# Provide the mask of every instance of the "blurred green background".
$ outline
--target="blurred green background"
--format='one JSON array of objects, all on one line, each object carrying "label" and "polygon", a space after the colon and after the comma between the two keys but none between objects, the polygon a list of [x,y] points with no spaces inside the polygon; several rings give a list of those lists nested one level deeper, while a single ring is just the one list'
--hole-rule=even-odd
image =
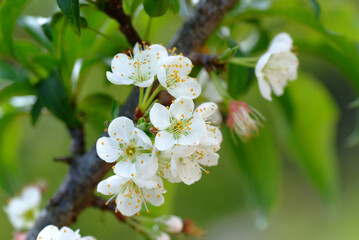
[{"label": "blurred green background", "polygon": [[[225,138],[218,167],[210,169],[211,174],[203,176],[201,181],[189,186],[183,184],[171,185],[167,183],[166,203],[158,209],[152,209],[151,214],[156,215],[167,213],[175,214],[184,219],[191,218],[207,232],[206,239],[275,240],[339,240],[359,240],[359,229],[356,225],[359,221],[359,149],[358,145],[349,147],[347,139],[354,129],[356,111],[347,106],[357,98],[349,76],[333,63],[315,54],[300,45],[303,41],[324,44],[317,33],[305,24],[299,22],[269,14],[259,20],[241,21],[258,15],[248,12],[239,17],[227,17],[222,24],[230,26],[232,36],[236,43],[242,43],[252,32],[252,24],[260,21],[260,30],[273,37],[274,33],[285,31],[291,34],[294,39],[301,65],[298,80],[289,84],[286,95],[272,103],[261,99],[256,83],[252,84],[238,96],[260,111],[266,119],[260,136],[249,143],[234,147],[226,127],[222,128]],[[0,205],[4,206],[9,198],[27,184],[44,178],[48,183],[48,189],[44,196],[43,206],[60,185],[67,170],[67,165],[52,161],[54,157],[67,156],[70,142],[65,125],[45,110],[34,127],[28,114],[20,114],[8,124],[2,134],[1,149],[8,148],[14,149],[1,155],[3,159],[17,160],[14,172],[3,174],[8,190],[0,190]],[[78,38],[68,29],[64,49],[73,38],[78,49],[74,58],[93,54],[99,58],[110,57],[129,46],[117,29],[117,24],[92,8],[85,8],[80,11],[91,27],[105,33],[114,39],[114,43],[98,36],[88,29],[82,29],[82,37]],[[359,41],[359,2],[355,0],[317,0],[321,8],[320,20],[324,27],[334,32],[344,34],[353,40]],[[124,224],[117,221],[112,214],[88,208],[79,218],[73,229],[80,228],[83,235],[92,235],[99,239],[142,239]],[[106,65],[98,62],[88,72],[78,98],[86,109],[91,109],[84,100],[88,95],[100,93],[108,94],[122,103],[132,88],[110,85],[105,78]],[[153,19],[148,38],[151,42],[167,44],[181,24],[189,9],[182,9],[178,16],[169,11],[162,17]],[[303,139],[296,140],[301,146],[312,145],[316,148],[310,149],[309,165],[314,164],[314,173],[296,160],[290,157],[293,150],[285,141],[287,135],[301,135]],[[22,14],[48,17],[58,10],[55,1],[31,0],[26,6]],[[103,120],[110,120],[110,105],[98,119],[90,120],[86,123],[86,143],[88,148],[92,146],[104,127]],[[228,47],[218,31],[209,39],[206,50],[214,53],[222,51]],[[244,168],[245,164],[238,164],[240,157],[247,157],[257,151],[253,158],[258,159],[247,166],[259,166],[253,182]],[[11,239],[12,228],[4,211],[0,211],[0,231],[3,239]],[[136,29],[143,37],[149,17],[142,11],[133,21]],[[295,9],[308,9],[308,1],[285,1],[284,10],[287,5]],[[15,37],[29,39],[29,35],[18,26],[15,30]],[[241,5],[256,3],[255,8],[269,1],[243,1]],[[257,148],[263,142],[269,149]],[[293,105],[284,106],[288,98]],[[293,118],[287,126],[285,122],[286,118]],[[251,153],[245,154],[243,149],[252,149]],[[268,220],[262,211],[268,210]],[[260,198],[252,191],[257,188]],[[321,174],[324,182],[315,177]],[[88,111],[88,118],[96,116]],[[224,74],[223,79],[231,77]],[[6,141],[12,142],[10,148]],[[95,105],[93,111],[97,114]],[[268,46],[262,45],[263,50]]]}]

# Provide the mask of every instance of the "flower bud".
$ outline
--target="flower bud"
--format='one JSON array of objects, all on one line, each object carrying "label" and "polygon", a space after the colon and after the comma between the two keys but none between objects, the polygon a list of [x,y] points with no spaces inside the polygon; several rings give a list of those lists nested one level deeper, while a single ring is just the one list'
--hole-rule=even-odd
[{"label": "flower bud", "polygon": [[232,100],[230,102],[229,115],[227,120],[227,124],[230,129],[234,130],[238,137],[244,141],[248,141],[253,136],[258,134],[259,130],[259,126],[262,126],[261,121],[263,118],[261,114],[256,110],[244,102],[240,102]]},{"label": "flower bud", "polygon": [[161,232],[160,235],[155,239],[158,240],[170,240],[171,239],[169,235],[167,233]]},{"label": "flower bud", "polygon": [[166,220],[162,222],[167,226],[167,227],[166,231],[170,233],[178,233],[182,231],[183,227],[183,223],[180,217],[172,215]]}]

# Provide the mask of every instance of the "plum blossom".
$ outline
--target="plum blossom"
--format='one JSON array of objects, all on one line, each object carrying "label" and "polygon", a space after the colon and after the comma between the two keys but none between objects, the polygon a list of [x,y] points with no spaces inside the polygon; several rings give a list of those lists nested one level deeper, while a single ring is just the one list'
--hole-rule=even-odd
[{"label": "plum blossom", "polygon": [[164,202],[164,197],[161,195],[166,192],[164,189],[162,179],[155,174],[158,168],[157,158],[153,157],[150,162],[144,165],[139,169],[134,177],[127,178],[117,175],[112,176],[100,182],[97,187],[97,191],[105,195],[112,195],[111,201],[115,196],[116,209],[126,216],[131,216],[141,211],[142,205],[143,203],[147,209],[146,201],[155,206],[161,206]]},{"label": "plum blossom", "polygon": [[82,237],[79,233],[80,230],[75,231],[75,232],[71,229],[65,226],[60,229],[59,230],[56,226],[50,225],[48,225],[39,233],[36,239],[39,240],[96,240],[95,238],[90,236]]},{"label": "plum blossom", "polygon": [[166,233],[162,232],[159,234],[160,235],[156,237],[156,240],[170,240],[171,239],[170,236]]},{"label": "plum blossom", "polygon": [[192,99],[185,97],[180,97],[174,101],[168,109],[162,105],[157,103],[154,104],[150,111],[150,119],[155,128],[159,131],[155,138],[155,145],[158,150],[163,151],[171,149],[175,144],[184,145],[193,145],[199,142],[204,135],[206,130],[206,126],[202,118],[196,114],[193,114],[194,106]]},{"label": "plum blossom", "polygon": [[108,71],[106,74],[108,80],[113,83],[119,85],[128,85],[133,84],[139,87],[149,87],[153,82],[157,73],[158,66],[160,61],[166,59],[168,55],[166,48],[160,45],[156,44],[150,46],[145,48],[146,49],[141,49],[138,44],[136,44],[133,51],[133,56],[129,56],[122,53],[116,54],[111,63],[111,68],[112,72]]},{"label": "plum blossom", "polygon": [[261,120],[263,120],[263,116],[255,109],[250,106],[244,102],[240,102],[232,100],[230,103],[229,115],[227,120],[227,124],[230,129],[234,130],[238,137],[240,137],[243,141],[247,141],[259,132],[259,127],[262,125]]},{"label": "plum blossom", "polygon": [[195,79],[188,76],[188,75],[193,67],[191,60],[181,55],[180,56],[171,56],[161,61],[160,65],[157,72],[157,77],[160,83],[163,87],[167,89],[168,93],[177,98],[184,96],[192,99],[196,98],[200,95],[201,91],[201,86]]},{"label": "plum blossom", "polygon": [[8,204],[8,205],[4,207],[4,210],[7,214],[11,223],[16,230],[27,230],[32,228],[38,216],[40,211],[39,206],[41,202],[41,198],[42,196],[41,191],[38,187],[34,186],[31,186],[24,188],[20,195],[11,199]]},{"label": "plum blossom", "polygon": [[272,40],[270,45],[268,51],[260,57],[257,63],[255,68],[255,72],[258,82],[260,92],[265,99],[271,100],[271,92],[273,91],[275,95],[279,96],[283,94],[285,86],[287,85],[288,81],[293,81],[297,79],[297,74],[299,63],[297,56],[291,52],[293,46],[293,42],[289,34],[285,33],[280,33]]},{"label": "plum blossom", "polygon": [[98,140],[96,146],[97,152],[100,158],[107,162],[111,163],[117,161],[118,161],[114,168],[115,172],[120,176],[125,177],[133,177],[136,173],[136,169],[140,167],[140,165],[144,165],[151,160],[151,153],[152,143],[149,137],[141,130],[135,127],[133,121],[125,117],[118,117],[111,122],[108,128],[109,137],[103,137]]}]

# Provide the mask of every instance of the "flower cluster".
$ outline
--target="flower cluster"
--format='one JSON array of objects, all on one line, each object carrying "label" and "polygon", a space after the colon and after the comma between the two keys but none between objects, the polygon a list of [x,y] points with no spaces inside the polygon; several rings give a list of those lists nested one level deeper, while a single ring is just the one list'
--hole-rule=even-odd
[{"label": "flower cluster", "polygon": [[289,34],[285,33],[279,33],[271,42],[268,51],[260,57],[256,65],[255,69],[255,73],[257,77],[259,86],[260,92],[265,99],[271,100],[271,91],[273,90],[274,94],[278,96],[282,95],[286,86],[288,81],[293,81],[297,79],[297,73],[299,62],[297,56],[291,51],[293,48],[293,41]]},{"label": "flower cluster", "polygon": [[[171,49],[169,55],[166,49],[160,45],[142,46],[138,43],[130,56],[120,53],[113,58],[111,66],[113,72],[107,72],[108,80],[116,84],[133,84],[140,87],[139,107],[142,112],[148,114],[138,120],[136,125],[132,120],[125,117],[118,117],[111,122],[108,128],[108,137],[103,137],[97,140],[97,152],[100,158],[109,163],[116,163],[113,167],[114,175],[100,182],[97,187],[98,192],[112,196],[109,201],[115,197],[116,209],[126,216],[131,216],[140,212],[143,206],[148,212],[147,203],[158,206],[164,203],[163,195],[166,191],[163,184],[163,179],[173,182],[183,182],[188,185],[200,180],[202,172],[210,173],[204,168],[217,165],[219,156],[217,152],[220,148],[222,136],[215,119],[219,106],[211,102],[202,104],[196,108],[193,100],[201,94],[201,86],[195,79],[189,76],[193,67],[191,60],[181,54],[176,56]],[[152,102],[160,90],[165,90],[175,98],[170,106],[166,106]],[[155,79],[159,80],[159,85],[150,96]],[[148,87],[144,96],[143,87]]]}]

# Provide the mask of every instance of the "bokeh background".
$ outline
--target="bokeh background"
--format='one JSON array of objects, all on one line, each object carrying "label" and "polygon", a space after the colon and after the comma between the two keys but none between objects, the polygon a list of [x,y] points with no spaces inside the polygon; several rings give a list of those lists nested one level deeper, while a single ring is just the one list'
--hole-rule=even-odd
[{"label": "bokeh background", "polygon": [[[348,107],[349,103],[356,99],[356,95],[346,75],[332,63],[298,48],[300,63],[300,74],[298,80],[290,84],[287,91],[303,90],[294,94],[296,99],[303,102],[300,111],[308,118],[312,118],[315,127],[308,125],[299,126],[314,132],[322,125],[328,125],[322,132],[335,140],[332,144],[329,140],[328,156],[338,162],[332,165],[338,169],[338,194],[331,200],[323,199],[303,171],[285,154],[287,146],[278,146],[278,168],[275,175],[266,175],[266,171],[257,173],[273,185],[268,188],[278,189],[279,196],[269,217],[265,219],[251,203],[241,166],[237,162],[241,148],[231,146],[231,139],[227,128],[223,127],[225,141],[220,153],[221,157],[219,165],[211,170],[211,174],[203,176],[202,180],[190,186],[182,184],[173,185],[167,184],[166,204],[158,209],[152,209],[151,214],[173,213],[184,219],[191,218],[207,232],[206,239],[273,240],[354,240],[359,239],[359,151],[358,145],[349,146],[347,141],[355,126],[355,110]],[[69,154],[70,141],[65,125],[46,111],[33,127],[27,114],[15,119],[13,123],[7,127],[6,138],[17,138],[16,144],[11,146],[14,150],[11,159],[16,159],[17,164],[16,177],[6,176],[8,191],[0,190],[0,206],[4,206],[14,193],[19,192],[24,185],[43,179],[48,182],[48,189],[44,195],[43,206],[60,185],[67,171],[67,166],[51,159]],[[355,0],[317,0],[321,8],[320,20],[324,26],[334,32],[345,34],[352,39],[359,40],[359,2]],[[134,232],[126,225],[117,221],[112,214],[94,209],[87,209],[79,218],[73,229],[80,228],[82,234],[95,236],[99,239],[141,239],[141,236]],[[101,57],[111,57],[121,48],[129,47],[124,41],[123,37],[116,29],[117,23],[107,19],[103,13],[94,14],[92,9],[84,9],[82,15],[92,17],[87,19],[89,26],[105,32],[119,44],[102,39],[93,44],[98,44],[97,54]],[[91,68],[84,82],[79,98],[83,99],[94,93],[102,93],[109,94],[120,102],[124,102],[131,89],[128,87],[109,85],[105,79],[106,64],[98,64]],[[148,39],[153,42],[167,44],[183,21],[183,16],[189,13],[181,8],[181,14],[175,15],[169,11],[163,17],[154,19]],[[279,32],[286,31],[292,35],[296,44],[296,38],[309,39],[316,39],[317,35],[303,24],[280,18],[269,17],[261,20],[261,27],[272,34]],[[241,97],[264,114],[266,121],[261,133],[278,132],[281,122],[270,114],[271,104],[261,99],[255,82]],[[55,1],[31,0],[26,6],[23,14],[35,16],[49,17],[58,10]],[[86,124],[86,143],[89,148],[93,145],[104,126],[97,120]],[[244,36],[251,31],[247,24],[238,20],[237,26],[233,27],[233,20],[228,20],[232,25],[232,36],[239,43],[243,44]],[[12,228],[4,211],[0,210],[0,227],[1,239],[11,239]],[[135,27],[143,36],[149,17],[142,11],[134,21]],[[206,51],[219,51],[227,47],[215,34],[209,41]],[[83,45],[82,54],[87,51],[86,46],[92,45],[90,31],[84,28],[83,33],[89,35]],[[29,35],[20,28],[16,28],[15,36],[30,39]],[[317,118],[317,114],[311,115],[313,111],[328,114],[329,118]],[[306,1],[293,1],[293,6],[300,7]],[[280,132],[276,138],[268,140],[276,143]],[[272,171],[273,166],[267,165],[268,171]],[[269,1],[256,1],[259,5]],[[317,98],[316,92],[320,92],[321,96]],[[327,101],[322,106],[320,101]]]}]

